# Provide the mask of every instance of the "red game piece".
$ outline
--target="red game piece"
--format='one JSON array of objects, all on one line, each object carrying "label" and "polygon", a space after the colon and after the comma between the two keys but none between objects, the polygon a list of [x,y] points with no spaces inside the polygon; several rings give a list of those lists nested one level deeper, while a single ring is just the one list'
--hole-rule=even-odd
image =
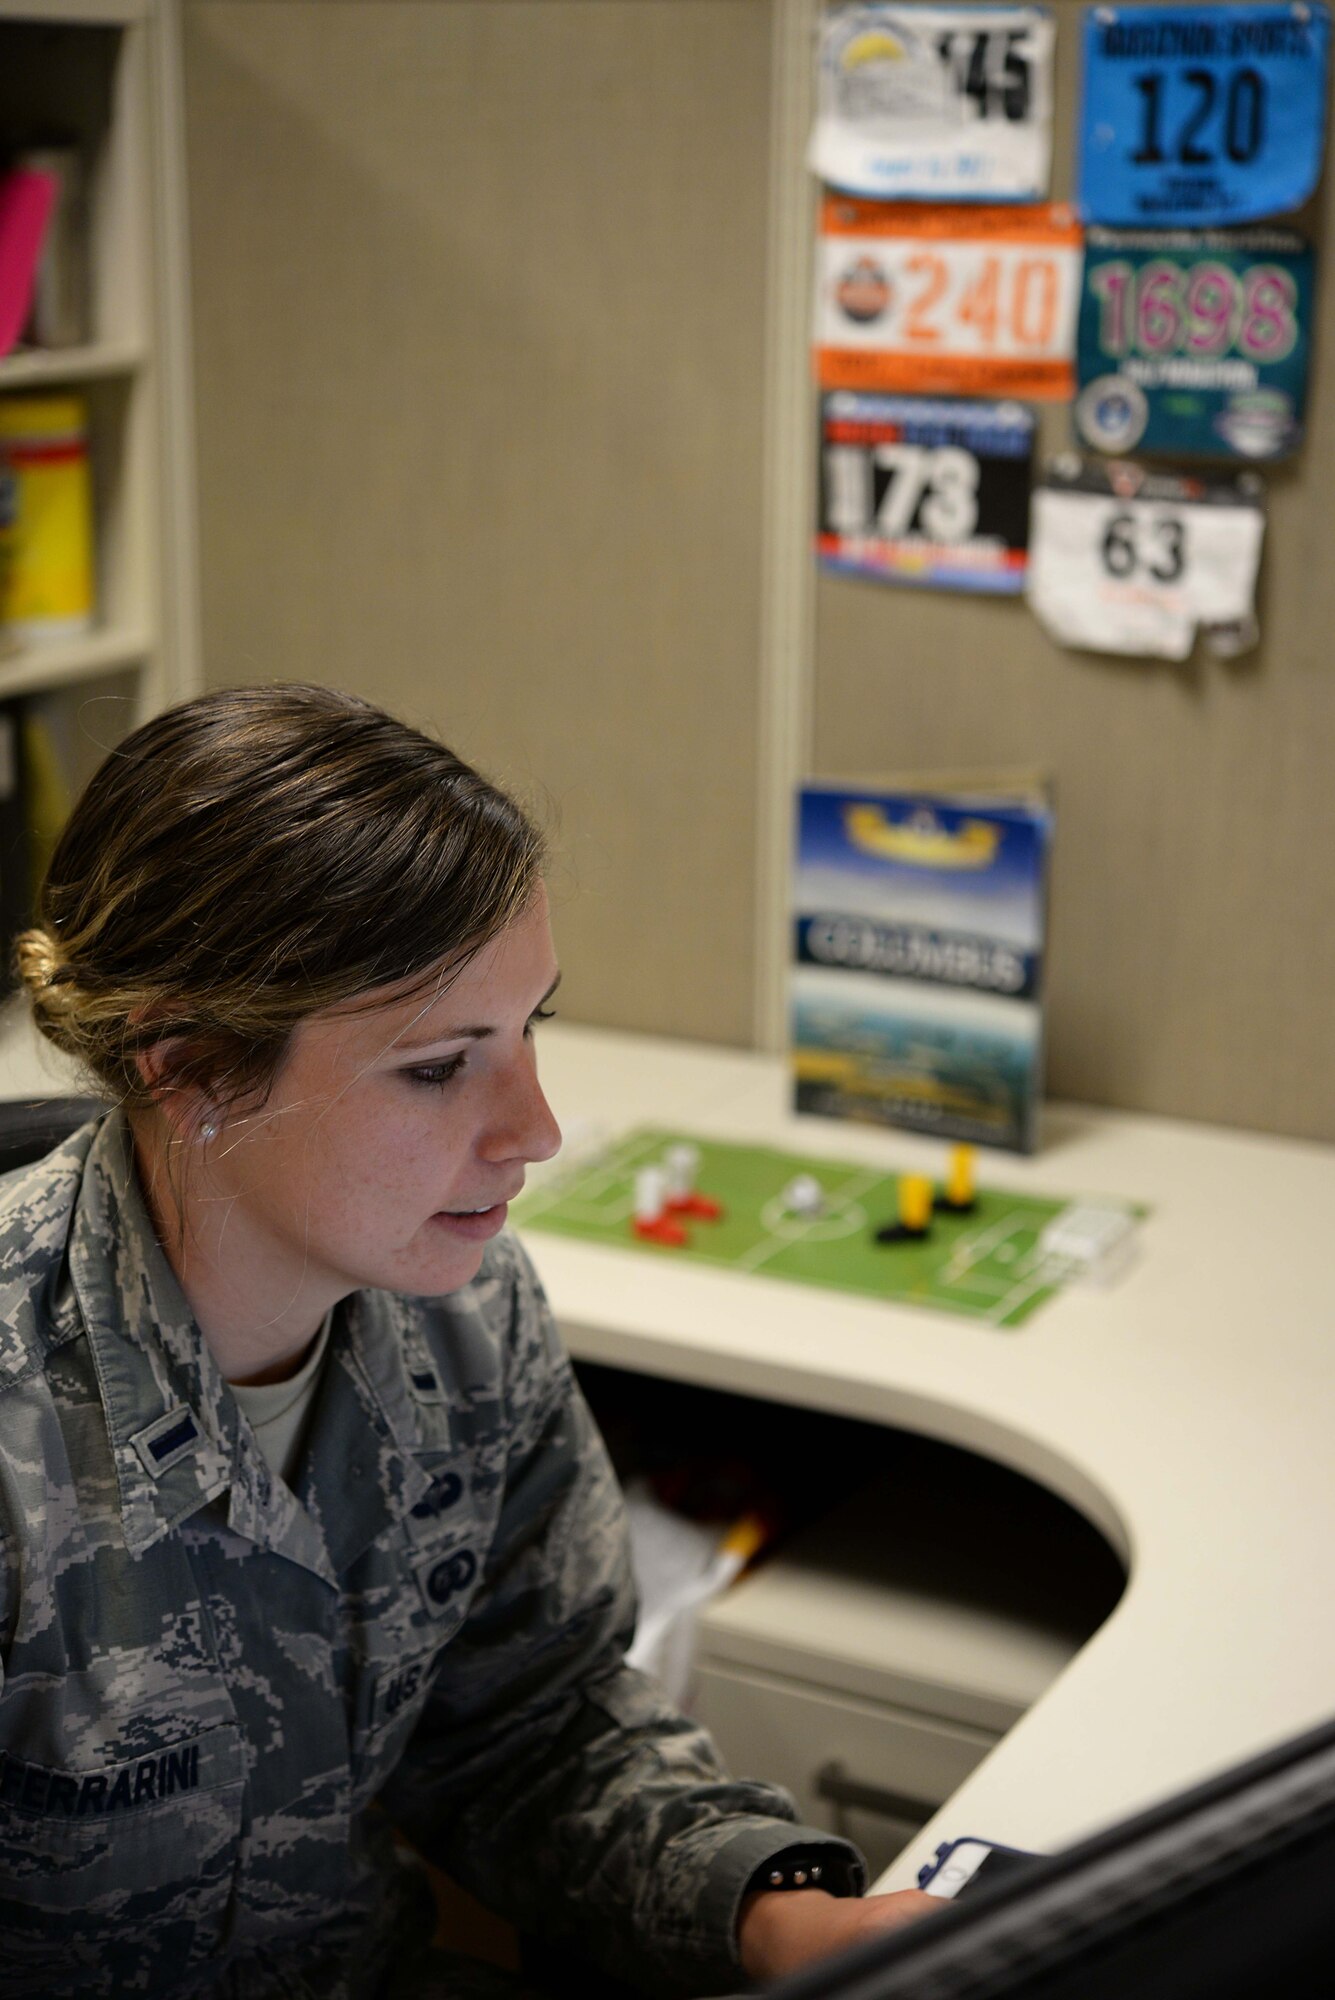
[{"label": "red game piece", "polygon": [[701,1159],[700,1148],[688,1142],[679,1142],[669,1147],[665,1156],[666,1190],[665,1208],[669,1214],[688,1216],[701,1221],[718,1221],[723,1213],[721,1204],[696,1190],[695,1182]]},{"label": "red game piece", "polygon": [[667,1198],[666,1209],[669,1214],[688,1216],[699,1220],[716,1221],[722,1219],[723,1211],[721,1204],[711,1198],[692,1190],[689,1194]]},{"label": "red game piece", "polygon": [[688,1241],[686,1230],[664,1213],[653,1220],[632,1219],[632,1231],[638,1238],[672,1247],[685,1247]]}]

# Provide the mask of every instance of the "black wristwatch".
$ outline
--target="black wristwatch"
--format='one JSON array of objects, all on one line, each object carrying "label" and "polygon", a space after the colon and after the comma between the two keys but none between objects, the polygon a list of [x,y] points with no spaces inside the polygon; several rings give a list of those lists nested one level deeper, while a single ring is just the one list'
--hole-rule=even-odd
[{"label": "black wristwatch", "polygon": [[810,1889],[819,1889],[837,1897],[853,1897],[862,1894],[861,1869],[839,1848],[814,1850],[809,1847],[795,1846],[780,1851],[759,1865],[747,1882],[743,1894]]}]

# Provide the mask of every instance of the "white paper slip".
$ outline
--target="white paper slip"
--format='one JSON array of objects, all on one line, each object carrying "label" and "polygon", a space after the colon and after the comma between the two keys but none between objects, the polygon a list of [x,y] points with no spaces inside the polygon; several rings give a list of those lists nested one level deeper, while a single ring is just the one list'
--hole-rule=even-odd
[{"label": "white paper slip", "polygon": [[1043,1229],[1038,1246],[1042,1257],[1061,1260],[1092,1283],[1107,1283],[1121,1272],[1130,1258],[1139,1224],[1137,1212],[1125,1204],[1093,1200],[1071,1204]]},{"label": "white paper slip", "polygon": [[1180,660],[1190,655],[1199,627],[1254,630],[1254,596],[1264,531],[1263,488],[1252,474],[1227,482],[1149,473],[1124,461],[1104,465],[1071,458],[1050,465],[1033,497],[1027,591],[1033,610],[1053,638],[1069,647]]}]

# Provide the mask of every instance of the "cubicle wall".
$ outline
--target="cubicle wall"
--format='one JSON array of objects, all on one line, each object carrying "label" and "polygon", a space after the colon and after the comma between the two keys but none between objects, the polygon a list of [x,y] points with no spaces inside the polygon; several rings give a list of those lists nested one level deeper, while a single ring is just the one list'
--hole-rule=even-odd
[{"label": "cubicle wall", "polygon": [[206,664],[211,682],[310,676],[366,692],[440,732],[552,814],[562,857],[555,879],[567,1010],[574,1018],[743,1043],[751,1033],[763,339],[769,11],[752,0],[480,0],[328,4],[326,0],[197,0],[185,12]]},{"label": "cubicle wall", "polygon": [[[1022,606],[815,577],[773,500],[800,485],[811,402],[801,377],[774,367],[804,260],[774,226],[803,232],[795,62],[816,9],[796,0],[186,0],[186,57],[207,673],[212,683],[305,675],[360,689],[433,724],[486,765],[549,803],[562,856],[556,879],[568,1015],[608,1025],[747,1043],[774,1025],[764,992],[781,941],[775,896],[785,786],[803,764],[825,776],[976,762],[1048,766],[1059,791],[1050,984],[1051,1089],[1087,1100],[1335,1139],[1335,662],[1335,562],[1323,491],[1335,464],[1335,317],[1324,276],[1308,443],[1296,467],[1267,473],[1271,502],[1257,652],[1177,667],[1060,653]],[[1067,191],[1080,8],[1061,0],[1057,193]],[[1044,417],[1049,442],[1068,441],[1065,411]]]}]

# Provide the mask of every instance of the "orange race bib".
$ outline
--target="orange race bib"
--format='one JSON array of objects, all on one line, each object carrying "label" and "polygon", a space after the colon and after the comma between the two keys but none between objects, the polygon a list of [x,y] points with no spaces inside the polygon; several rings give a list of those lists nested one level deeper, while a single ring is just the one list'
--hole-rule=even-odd
[{"label": "orange race bib", "polygon": [[882,389],[930,395],[999,394],[1041,399],[1068,399],[1074,394],[1074,345],[1080,281],[1081,231],[1072,211],[1064,205],[981,207],[888,204],[829,194],[823,202],[818,246],[815,348],[817,377],[823,388]]}]

